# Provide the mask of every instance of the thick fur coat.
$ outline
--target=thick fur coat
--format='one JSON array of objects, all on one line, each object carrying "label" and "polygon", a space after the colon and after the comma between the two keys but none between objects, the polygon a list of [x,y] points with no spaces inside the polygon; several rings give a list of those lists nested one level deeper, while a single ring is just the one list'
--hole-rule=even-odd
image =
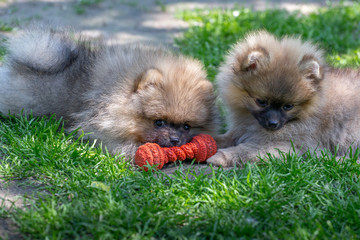
[{"label": "thick fur coat", "polygon": [[216,78],[220,94],[228,110],[229,131],[223,137],[223,145],[228,148],[220,149],[208,162],[215,165],[232,166],[237,163],[242,164],[249,161],[254,162],[268,153],[278,155],[278,150],[288,152],[294,149],[301,154],[309,149],[318,153],[325,148],[334,153],[338,147],[337,155],[345,156],[350,146],[355,149],[360,146],[360,76],[358,70],[342,69],[333,69],[326,66],[323,59],[323,52],[316,46],[309,42],[303,42],[300,38],[286,37],[279,39],[266,32],[262,31],[250,34],[245,39],[238,42],[229,53]]},{"label": "thick fur coat", "polygon": [[55,114],[59,117],[63,117],[69,130],[79,129],[89,134],[89,138],[100,140],[112,154],[123,153],[128,157],[133,157],[137,147],[146,142],[156,142],[163,146],[180,145],[190,140],[192,136],[201,133],[213,134],[218,130],[217,114],[212,84],[208,81],[202,64],[196,60],[175,54],[160,46],[136,44],[117,46],[110,46],[100,43],[90,43],[74,36],[67,31],[35,28],[23,32],[10,39],[4,66],[0,68],[0,111],[5,114],[19,114],[24,110],[26,114],[31,112],[36,116]]}]

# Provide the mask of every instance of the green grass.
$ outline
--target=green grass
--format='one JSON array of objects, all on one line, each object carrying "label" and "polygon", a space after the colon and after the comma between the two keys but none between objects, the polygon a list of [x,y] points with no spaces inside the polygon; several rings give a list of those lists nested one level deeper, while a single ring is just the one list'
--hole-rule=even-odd
[{"label": "green grass", "polygon": [[73,5],[73,9],[74,9],[76,13],[80,15],[85,13],[87,7],[91,7],[99,5],[104,0],[77,0],[75,4]]},{"label": "green grass", "polygon": [[[339,164],[328,152],[316,157],[309,154],[303,157],[292,154],[283,154],[281,160],[272,157],[257,165],[246,165],[244,169],[222,170],[214,171],[208,177],[203,174],[197,175],[191,170],[184,173],[178,171],[170,177],[160,172],[143,172],[135,170],[119,156],[112,156],[71,134],[66,134],[62,127],[62,122],[54,119],[26,117],[1,117],[0,122],[0,177],[7,180],[19,179],[34,183],[43,194],[33,193],[40,198],[27,209],[0,209],[0,217],[11,218],[25,237],[33,239],[358,239],[360,235],[360,166],[355,162],[360,152],[354,150],[350,158]],[[214,10],[184,12],[182,16],[188,21],[196,22],[177,43],[181,51],[200,59],[204,62],[212,79],[216,73],[216,69],[230,45],[251,30],[264,28],[280,36],[287,34],[296,35],[301,34],[307,39],[315,41],[327,50],[329,63],[336,66],[359,66],[358,60],[360,4],[354,3],[353,7],[329,8],[307,16],[275,10],[256,12],[240,8],[227,11]]]},{"label": "green grass", "polygon": [[6,156],[2,160],[0,171],[3,179],[23,179],[30,178],[48,192],[29,208],[2,213],[3,216],[10,216],[19,226],[21,231],[34,239],[89,239],[152,239],[200,239],[243,238],[274,239],[330,239],[354,239],[359,236],[360,227],[360,188],[359,181],[360,167],[354,159],[358,156],[358,152],[350,159],[341,164],[337,163],[335,159],[325,154],[321,158],[310,157],[306,160],[295,155],[283,154],[283,160],[271,158],[259,166],[246,165],[245,169],[228,171],[221,170],[214,172],[208,177],[203,174],[196,177],[192,170],[184,174],[178,171],[171,178],[160,172],[141,172],[132,170],[126,162],[111,156],[63,131],[60,122],[53,119],[13,118],[1,120],[0,130],[2,154]]},{"label": "green grass", "polygon": [[[4,56],[6,53],[6,49],[4,45],[5,41],[6,41],[5,39],[0,37],[0,62],[2,61]],[[12,27],[9,25],[0,21],[0,32],[8,32],[12,31]]]},{"label": "green grass", "polygon": [[4,60],[3,59],[6,53],[6,49],[3,45],[5,41],[4,39],[0,39],[0,62]]},{"label": "green grass", "polygon": [[159,7],[160,7],[160,8],[162,12],[166,12],[167,8],[166,4],[161,0],[155,0],[155,4]]},{"label": "green grass", "polygon": [[12,31],[12,27],[5,23],[1,21],[0,22],[0,31],[9,32],[7,31]]}]

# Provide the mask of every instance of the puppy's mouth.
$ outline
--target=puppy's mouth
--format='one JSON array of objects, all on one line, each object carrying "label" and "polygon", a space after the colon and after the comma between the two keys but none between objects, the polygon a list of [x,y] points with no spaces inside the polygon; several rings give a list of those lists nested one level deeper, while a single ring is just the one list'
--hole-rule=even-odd
[{"label": "puppy's mouth", "polygon": [[258,122],[261,126],[267,130],[272,131],[276,131],[280,129],[284,126],[285,122],[278,119],[269,119],[258,117],[256,118]]},{"label": "puppy's mouth", "polygon": [[173,140],[167,139],[169,140],[164,140],[156,142],[161,147],[178,147],[187,143],[186,141]]},{"label": "puppy's mouth", "polygon": [[157,137],[152,139],[148,139],[147,143],[148,142],[150,142],[158,144],[161,147],[178,147],[183,145],[191,141],[192,137],[185,136],[177,137],[171,137],[157,136]]},{"label": "puppy's mouth", "polygon": [[281,111],[277,109],[276,109],[268,108],[270,109],[265,109],[262,111],[253,111],[251,112],[252,114],[261,126],[267,130],[272,131],[276,131],[280,129],[285,125],[288,120],[288,119],[285,114]]},{"label": "puppy's mouth", "polygon": [[261,125],[266,129],[271,131],[275,131],[281,129],[284,125],[283,123],[275,121],[269,120],[264,122],[266,123]]}]

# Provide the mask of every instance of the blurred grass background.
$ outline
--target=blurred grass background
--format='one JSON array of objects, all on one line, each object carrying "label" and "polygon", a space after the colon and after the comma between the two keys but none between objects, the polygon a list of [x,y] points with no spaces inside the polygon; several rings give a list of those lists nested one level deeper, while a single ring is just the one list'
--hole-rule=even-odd
[{"label": "blurred grass background", "polygon": [[185,11],[178,15],[193,25],[186,32],[183,37],[175,40],[180,50],[184,53],[199,59],[206,65],[210,78],[213,79],[217,72],[217,68],[231,45],[240,39],[246,34],[251,31],[264,29],[280,37],[285,35],[298,36],[316,43],[324,49],[327,53],[327,60],[330,65],[337,67],[358,67],[360,63],[360,3],[355,3],[350,6],[339,5],[322,8],[307,15],[297,12],[289,12],[285,10],[280,10],[252,11],[247,8],[236,8],[228,10],[211,10]]}]

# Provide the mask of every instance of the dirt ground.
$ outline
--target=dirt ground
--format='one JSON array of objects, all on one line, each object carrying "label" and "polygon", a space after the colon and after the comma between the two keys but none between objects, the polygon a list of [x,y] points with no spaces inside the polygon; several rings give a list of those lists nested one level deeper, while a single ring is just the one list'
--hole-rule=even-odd
[{"label": "dirt ground", "polygon": [[31,21],[49,22],[56,25],[65,26],[71,26],[76,30],[80,31],[84,34],[97,38],[111,39],[119,43],[139,41],[150,41],[161,42],[167,44],[172,44],[173,36],[178,36],[182,31],[188,27],[187,23],[175,17],[176,12],[183,9],[208,8],[212,8],[216,7],[227,8],[233,7],[235,3],[236,5],[248,7],[254,10],[262,10],[276,7],[291,10],[300,10],[304,12],[309,12],[326,3],[326,0],[317,0],[313,1],[303,0],[255,0],[251,1],[239,0],[224,0],[220,1],[208,0],[187,1],[171,0],[103,0],[98,4],[92,4],[88,6],[81,6],[79,2],[94,2],[97,0],[0,0],[0,20],[16,26],[23,27]]},{"label": "dirt ground", "polygon": [[[220,1],[206,0],[189,1],[177,0],[104,0],[97,4],[92,4],[83,7],[79,2],[95,2],[92,0],[0,0],[0,21],[7,23],[15,27],[15,32],[33,21],[45,22],[60,26],[71,26],[74,30],[90,37],[103,39],[112,44],[119,44],[143,41],[159,42],[171,46],[174,38],[180,35],[188,27],[187,23],[175,17],[177,12],[184,9],[207,8],[231,8],[235,4],[257,10],[263,10],[267,8],[283,8],[290,11],[297,10],[307,13],[326,4],[326,0],[309,1],[305,0],[255,0],[251,1],[239,0],[224,0]],[[4,182],[0,177],[0,208],[9,208],[13,207],[24,208],[23,196],[30,196],[39,191],[37,187],[27,185],[25,181]],[[7,218],[0,218],[0,239],[22,239],[11,220]],[[168,174],[173,173],[176,168],[170,167],[163,170]],[[11,33],[0,32],[0,37]]]}]

